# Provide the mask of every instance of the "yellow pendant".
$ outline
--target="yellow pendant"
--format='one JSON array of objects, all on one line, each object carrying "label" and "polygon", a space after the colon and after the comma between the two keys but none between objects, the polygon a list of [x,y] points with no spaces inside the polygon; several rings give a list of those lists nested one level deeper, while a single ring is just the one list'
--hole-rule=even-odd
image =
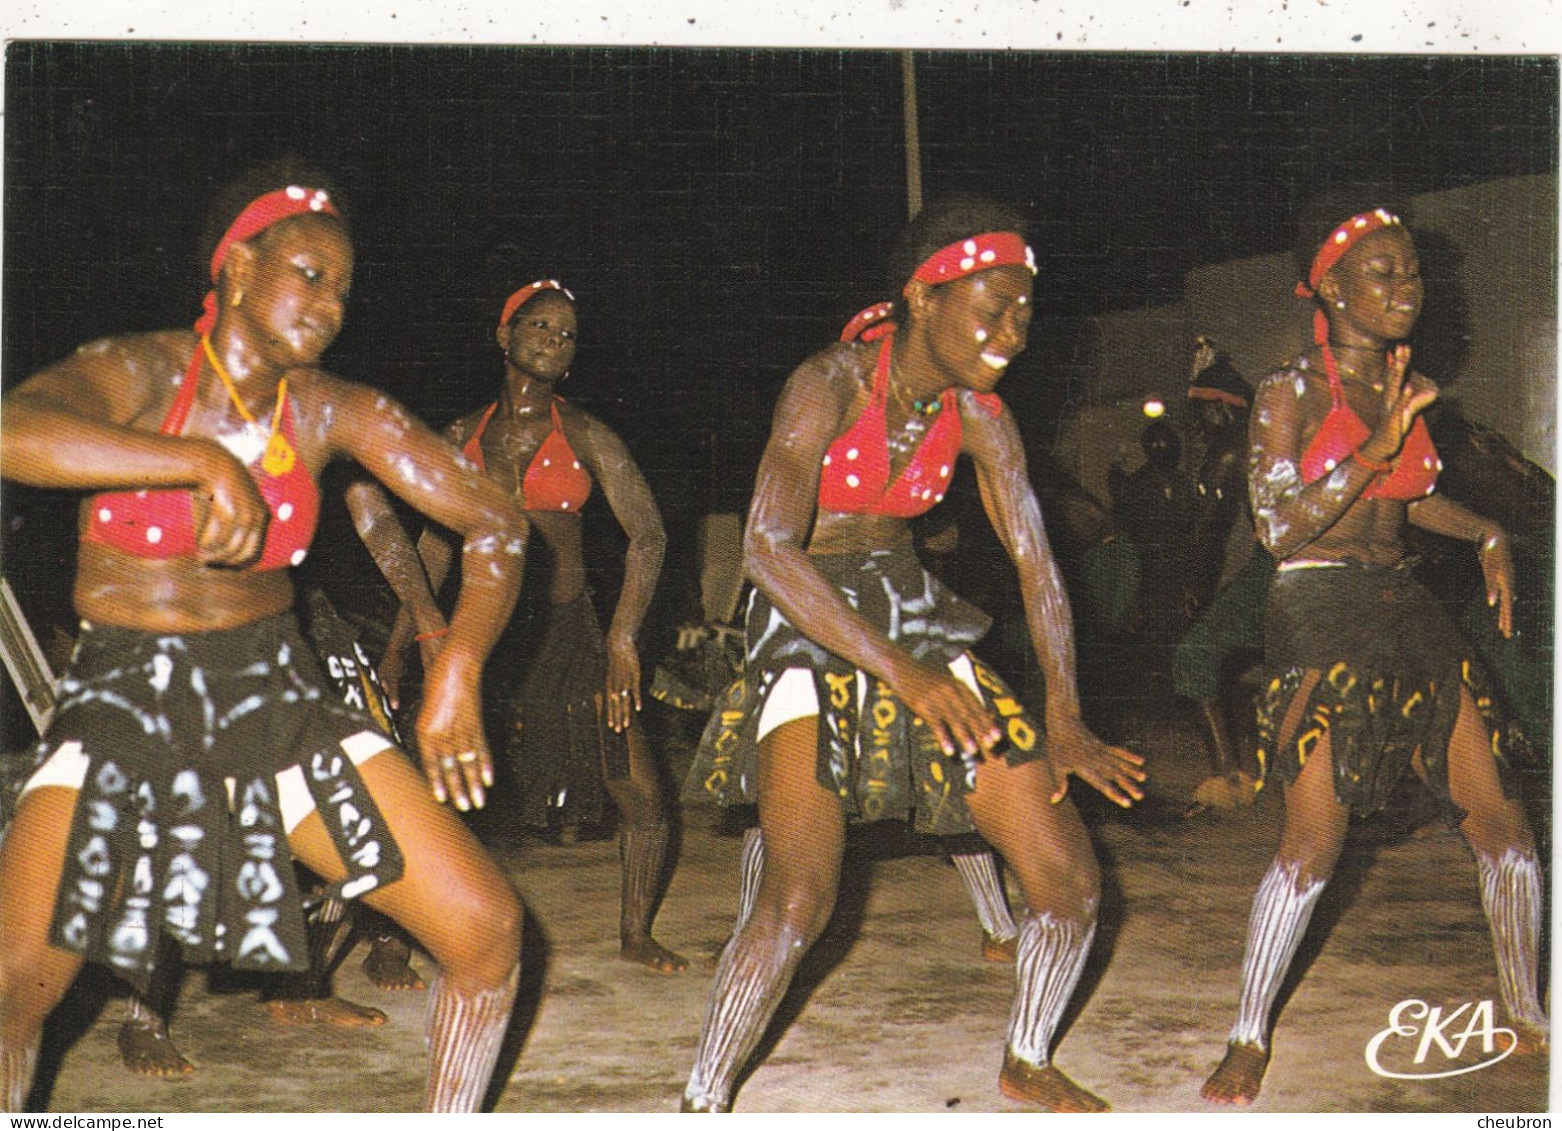
[{"label": "yellow pendant", "polygon": [[269,437],[262,460],[262,468],[269,476],[278,477],[287,474],[294,466],[297,458],[294,448],[283,433],[275,432]]}]

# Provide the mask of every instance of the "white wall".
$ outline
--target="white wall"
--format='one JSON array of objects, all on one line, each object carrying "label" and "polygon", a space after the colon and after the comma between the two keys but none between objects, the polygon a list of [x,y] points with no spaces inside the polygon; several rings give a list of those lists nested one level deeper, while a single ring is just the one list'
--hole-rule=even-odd
[{"label": "white wall", "polygon": [[1501,431],[1530,458],[1555,474],[1557,303],[1556,259],[1558,246],[1557,179],[1551,175],[1496,181],[1416,198],[1413,203],[1416,227],[1446,239],[1459,251],[1458,295],[1469,330],[1468,352],[1457,375],[1428,374],[1448,387],[1470,417]]}]

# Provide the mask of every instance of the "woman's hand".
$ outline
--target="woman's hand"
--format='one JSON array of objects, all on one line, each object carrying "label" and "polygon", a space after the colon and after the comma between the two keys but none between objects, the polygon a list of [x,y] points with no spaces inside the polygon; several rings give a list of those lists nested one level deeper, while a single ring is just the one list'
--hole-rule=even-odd
[{"label": "woman's hand", "polygon": [[248,470],[215,442],[200,485],[192,493],[192,516],[199,559],[204,565],[237,568],[252,564],[262,553],[270,511]]},{"label": "woman's hand", "polygon": [[1047,747],[1054,774],[1060,783],[1051,800],[1055,805],[1067,795],[1069,774],[1074,774],[1124,809],[1145,797],[1140,785],[1147,779],[1143,757],[1123,748],[1108,745],[1094,735],[1080,719],[1061,720],[1049,719],[1047,725]]},{"label": "woman's hand", "polygon": [[1512,607],[1514,584],[1514,568],[1508,536],[1504,530],[1495,527],[1478,543],[1478,553],[1486,588],[1487,604],[1497,609],[1497,622],[1499,630],[1505,638],[1511,638],[1513,631]]},{"label": "woman's hand", "polygon": [[485,805],[485,789],[493,785],[493,767],[482,725],[479,686],[481,666],[439,662],[430,670],[416,727],[420,759],[436,800],[443,803],[449,799],[462,812]]},{"label": "woman's hand", "polygon": [[1421,374],[1409,371],[1411,347],[1401,342],[1392,352],[1385,367],[1382,397],[1383,411],[1378,425],[1371,436],[1358,449],[1363,457],[1380,462],[1390,461],[1398,454],[1418,415],[1433,403],[1439,394],[1436,384]]},{"label": "woman's hand", "polygon": [[972,756],[989,751],[1002,740],[1002,733],[995,719],[982,702],[963,684],[950,675],[914,661],[891,684],[894,691],[929,728],[946,756],[961,754]]},{"label": "woman's hand", "polygon": [[605,707],[604,716],[608,726],[614,731],[621,733],[629,726],[635,714],[642,710],[641,689],[641,671],[637,650],[632,640],[610,639],[608,643],[608,662],[604,688]]}]

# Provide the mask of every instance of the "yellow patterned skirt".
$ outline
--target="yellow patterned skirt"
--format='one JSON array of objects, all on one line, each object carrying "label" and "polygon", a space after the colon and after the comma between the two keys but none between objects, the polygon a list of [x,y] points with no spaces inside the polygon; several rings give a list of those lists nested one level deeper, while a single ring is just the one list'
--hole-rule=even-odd
[{"label": "yellow patterned skirt", "polygon": [[[944,755],[929,728],[881,680],[817,645],[756,590],[747,610],[744,672],[720,697],[705,730],[684,789],[684,799],[729,805],[754,804],[762,738],[782,723],[803,717],[819,717],[816,780],[838,798],[849,820],[912,819],[917,831],[938,835],[966,834],[974,829],[964,798],[974,789],[977,761]],[[1005,742],[990,755],[1014,765],[1044,757],[1045,737],[1040,727],[1003,680],[969,650],[990,628],[990,618],[936,581],[908,548],[862,554],[816,555],[810,560],[854,610],[925,664],[946,667],[978,696],[1005,728]]]},{"label": "yellow patterned skirt", "polygon": [[1434,597],[1402,565],[1387,567],[1347,561],[1336,565],[1283,569],[1274,576],[1269,596],[1265,640],[1268,677],[1258,705],[1259,761],[1265,781],[1272,775],[1287,783],[1294,781],[1327,734],[1337,800],[1361,816],[1383,808],[1419,753],[1425,782],[1452,823],[1464,816],[1449,796],[1447,749],[1459,708],[1461,687],[1468,687],[1485,724],[1505,792],[1515,790],[1514,756],[1523,739],[1494,701],[1488,680]]}]

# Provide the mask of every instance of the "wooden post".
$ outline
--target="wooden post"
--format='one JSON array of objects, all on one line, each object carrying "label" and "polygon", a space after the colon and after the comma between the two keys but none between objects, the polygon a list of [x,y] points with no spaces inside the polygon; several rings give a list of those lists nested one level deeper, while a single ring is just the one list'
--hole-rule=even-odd
[{"label": "wooden post", "polygon": [[915,218],[922,206],[922,175],[919,136],[916,84],[913,51],[907,50],[901,52],[903,88],[903,108],[908,219]]}]

